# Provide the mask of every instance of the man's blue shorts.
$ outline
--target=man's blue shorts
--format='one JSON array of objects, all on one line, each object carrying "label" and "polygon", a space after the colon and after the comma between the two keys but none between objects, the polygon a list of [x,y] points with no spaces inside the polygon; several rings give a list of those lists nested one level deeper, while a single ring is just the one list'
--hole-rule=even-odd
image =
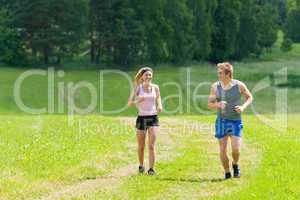
[{"label": "man's blue shorts", "polygon": [[242,120],[233,120],[223,119],[218,117],[216,120],[215,127],[215,137],[219,139],[222,139],[224,136],[229,135],[240,137],[242,136],[242,132],[243,126]]}]

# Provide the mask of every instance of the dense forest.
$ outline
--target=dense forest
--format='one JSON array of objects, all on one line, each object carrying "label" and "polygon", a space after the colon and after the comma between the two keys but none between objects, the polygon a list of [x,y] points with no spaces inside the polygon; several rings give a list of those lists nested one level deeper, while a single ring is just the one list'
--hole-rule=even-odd
[{"label": "dense forest", "polygon": [[43,64],[47,65],[60,64],[68,60],[74,60],[80,56],[84,56],[89,59],[91,63],[98,65],[112,65],[129,67],[136,64],[147,63],[157,64],[162,63],[171,63],[178,64],[190,61],[204,61],[217,62],[221,60],[238,60],[248,57],[257,57],[271,48],[277,37],[278,30],[282,29],[284,33],[283,50],[289,50],[293,42],[300,42],[300,0],[0,0],[0,62],[10,65],[24,65]]}]

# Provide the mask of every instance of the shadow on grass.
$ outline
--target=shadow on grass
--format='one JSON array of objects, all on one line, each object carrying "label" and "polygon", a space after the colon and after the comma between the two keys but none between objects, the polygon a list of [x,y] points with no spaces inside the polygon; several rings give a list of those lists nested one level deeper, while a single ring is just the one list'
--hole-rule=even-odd
[{"label": "shadow on grass", "polygon": [[213,178],[209,179],[205,178],[196,178],[198,179],[194,178],[190,179],[182,178],[161,178],[157,177],[157,180],[163,181],[167,181],[182,182],[192,182],[190,183],[196,182],[200,183],[207,182],[220,182],[225,181],[225,179],[219,178]]}]

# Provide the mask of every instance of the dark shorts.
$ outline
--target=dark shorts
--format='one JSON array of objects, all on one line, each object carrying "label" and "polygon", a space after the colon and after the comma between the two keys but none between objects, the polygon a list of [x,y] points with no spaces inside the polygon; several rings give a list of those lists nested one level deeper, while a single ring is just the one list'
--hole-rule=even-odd
[{"label": "dark shorts", "polygon": [[231,120],[219,118],[216,119],[215,128],[215,137],[219,139],[221,139],[227,135],[231,135],[233,136],[240,137],[242,136],[242,132],[243,126],[242,120]]},{"label": "dark shorts", "polygon": [[157,115],[152,115],[150,116],[138,116],[136,120],[136,128],[140,130],[146,130],[150,127],[157,126],[159,126],[159,120]]}]

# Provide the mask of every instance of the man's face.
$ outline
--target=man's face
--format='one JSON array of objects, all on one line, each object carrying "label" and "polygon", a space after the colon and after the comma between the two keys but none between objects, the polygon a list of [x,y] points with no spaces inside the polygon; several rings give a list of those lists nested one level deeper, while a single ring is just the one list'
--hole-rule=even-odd
[{"label": "man's face", "polygon": [[224,81],[226,77],[224,70],[220,69],[217,70],[218,77],[220,81]]}]

